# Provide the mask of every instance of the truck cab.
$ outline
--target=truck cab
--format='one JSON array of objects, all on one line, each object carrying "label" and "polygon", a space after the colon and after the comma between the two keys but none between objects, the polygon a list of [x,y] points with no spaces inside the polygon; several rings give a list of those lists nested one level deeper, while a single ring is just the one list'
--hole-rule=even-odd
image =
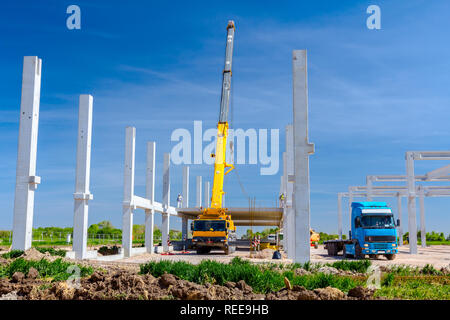
[{"label": "truck cab", "polygon": [[227,254],[233,253],[236,249],[235,245],[236,237],[236,228],[232,220],[228,217],[216,219],[199,219],[192,222],[191,227],[193,233],[193,237],[192,241],[194,246],[197,251],[197,254],[205,254],[214,249],[218,249],[222,250]]},{"label": "truck cab", "polygon": [[400,222],[395,223],[394,217],[392,211],[385,202],[352,202],[351,234],[349,243],[345,243],[343,248],[345,256],[351,255],[357,258],[363,258],[366,254],[372,257],[375,257],[381,254],[385,256],[388,260],[393,260],[398,252],[397,231],[396,227]]},{"label": "truck cab", "polygon": [[396,227],[400,226],[400,221],[395,222],[392,211],[385,202],[380,202],[369,201],[365,202],[353,202],[351,205],[352,210],[351,217],[351,229],[348,240],[332,240],[324,242],[325,247],[328,251],[328,255],[335,255],[342,250],[344,258],[351,256],[358,259],[364,259],[366,255],[373,258],[383,255],[389,260],[394,260],[398,251],[398,236]]}]

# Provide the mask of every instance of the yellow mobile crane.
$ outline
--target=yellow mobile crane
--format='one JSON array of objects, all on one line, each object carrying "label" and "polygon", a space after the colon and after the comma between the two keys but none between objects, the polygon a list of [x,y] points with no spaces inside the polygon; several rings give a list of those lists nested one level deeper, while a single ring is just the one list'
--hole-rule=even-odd
[{"label": "yellow mobile crane", "polygon": [[225,193],[223,190],[224,178],[235,166],[226,163],[226,152],[228,128],[228,116],[232,73],[231,69],[235,26],[233,21],[229,21],[227,27],[227,36],[225,60],[225,66],[223,72],[222,90],[221,97],[219,120],[217,127],[216,153],[210,156],[215,157],[214,170],[214,176],[211,201],[211,207],[203,209],[201,214],[195,219],[191,225],[193,233],[193,242],[198,254],[208,253],[213,249],[223,249],[226,255],[235,251],[236,229],[233,221],[227,211],[227,209],[222,207],[223,197]]}]

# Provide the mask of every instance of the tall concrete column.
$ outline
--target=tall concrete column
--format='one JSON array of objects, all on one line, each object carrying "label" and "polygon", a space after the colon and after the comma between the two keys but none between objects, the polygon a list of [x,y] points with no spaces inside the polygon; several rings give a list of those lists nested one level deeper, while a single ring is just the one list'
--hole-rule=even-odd
[{"label": "tall concrete column", "polygon": [[353,193],[350,187],[349,190],[348,206],[349,220],[349,234],[346,236],[349,236],[351,230],[352,224],[352,209],[353,197]]},{"label": "tall concrete column", "polygon": [[295,214],[295,262],[304,263],[310,261],[310,188],[309,165],[309,156],[314,154],[314,144],[309,143],[308,134],[308,98],[307,75],[307,54],[306,50],[293,50],[293,111],[294,159],[294,177],[295,175],[293,203]]},{"label": "tall concrete column", "polygon": [[367,192],[367,201],[372,201],[372,194],[373,186],[372,179],[369,177],[366,178]]},{"label": "tall concrete column", "polygon": [[339,239],[342,239],[342,194],[340,193],[338,193],[338,229]]},{"label": "tall concrete column", "polygon": [[77,259],[85,259],[87,256],[87,239],[88,217],[88,201],[93,199],[93,195],[89,191],[90,179],[91,142],[92,132],[92,123],[93,97],[90,95],[80,95],[79,100],[78,130],[77,149],[76,172],[76,178],[74,198],[74,213],[73,236],[73,250]]},{"label": "tall concrete column", "polygon": [[414,162],[413,153],[409,152],[406,152],[406,173],[408,192],[408,224],[409,240],[410,254],[417,254],[417,236],[416,213],[416,190],[415,183]]},{"label": "tall concrete column", "polygon": [[400,226],[398,226],[399,245],[400,246],[404,245],[403,244],[403,234],[402,227],[403,223],[402,218],[402,198],[400,193],[398,193],[397,198],[398,220],[399,218],[400,222]]},{"label": "tall concrete column", "polygon": [[209,181],[205,181],[204,184],[204,191],[203,189],[204,194],[203,199],[203,203],[205,208],[209,208],[210,204],[210,183]]},{"label": "tall concrete column", "polygon": [[[156,143],[149,141],[147,144],[147,156],[146,179],[146,198],[150,200],[153,205],[154,202],[155,176],[155,169],[156,147]],[[154,253],[154,241],[153,237],[154,231],[154,209],[149,210],[145,210],[145,245],[147,253]]]},{"label": "tall concrete column", "polygon": [[289,243],[288,248],[287,254],[289,259],[295,259],[295,249],[296,243],[295,236],[296,232],[295,223],[295,213],[293,208],[294,186],[294,139],[293,126],[294,125],[290,124],[285,127],[286,149],[286,168],[287,172],[286,177],[286,200],[287,222],[288,220],[287,229],[288,227],[287,242]]},{"label": "tall concrete column", "polygon": [[122,228],[122,244],[125,257],[130,257],[132,250],[133,215],[133,211],[135,208],[133,203],[134,189],[135,156],[135,143],[136,131],[134,127],[126,127],[125,157],[124,172],[124,190],[123,205]]},{"label": "tall concrete column", "polygon": [[12,249],[25,250],[31,248],[32,240],[32,231],[34,208],[34,193],[41,179],[36,174],[36,162],[38,130],[41,80],[41,70],[42,60],[35,56],[25,56],[23,62],[22,91],[21,99],[19,132],[16,173],[16,182],[14,204],[13,233],[12,240]]},{"label": "tall concrete column", "polygon": [[169,247],[167,242],[169,238],[170,224],[169,225],[170,219],[170,214],[166,211],[170,205],[170,153],[164,153],[163,172],[163,197],[162,195],[163,201],[163,207],[165,212],[162,215],[162,236],[163,252],[169,252]]},{"label": "tall concrete column", "polygon": [[[183,169],[183,189],[182,194],[183,198],[182,207],[186,209],[189,205],[189,166],[184,166]],[[188,238],[188,219],[184,217],[182,219],[182,237],[183,241]]]},{"label": "tall concrete column", "polygon": [[197,176],[196,179],[196,205],[197,207],[201,207],[202,205],[202,176]]},{"label": "tall concrete column", "polygon": [[421,234],[421,246],[422,248],[426,248],[426,235],[425,216],[424,197],[424,191],[422,186],[420,186],[419,196],[420,214]]},{"label": "tall concrete column", "polygon": [[282,187],[282,193],[284,194],[285,198],[284,204],[283,207],[283,248],[286,253],[290,252],[289,251],[289,240],[288,215],[286,203],[287,203],[287,185],[288,183],[287,178],[288,180],[287,173],[287,155],[284,151],[282,155],[283,165]]}]

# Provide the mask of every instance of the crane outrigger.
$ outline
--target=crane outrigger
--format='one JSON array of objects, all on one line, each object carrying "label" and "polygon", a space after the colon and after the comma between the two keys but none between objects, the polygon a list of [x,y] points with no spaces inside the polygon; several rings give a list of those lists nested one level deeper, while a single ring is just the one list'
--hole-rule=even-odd
[{"label": "crane outrigger", "polygon": [[230,171],[234,169],[234,165],[226,163],[226,152],[228,129],[228,116],[231,88],[232,66],[232,60],[235,26],[233,21],[229,21],[227,27],[227,36],[225,60],[225,66],[223,71],[222,88],[220,107],[219,119],[217,127],[217,136],[215,154],[210,155],[215,158],[214,167],[214,173],[211,203],[211,207],[203,209],[201,214],[194,220],[192,225],[193,237],[193,242],[199,254],[210,252],[214,248],[224,250],[226,255],[235,251],[234,241],[236,240],[236,228],[227,208],[223,208],[223,197],[225,193],[223,189],[224,183],[224,178]]}]

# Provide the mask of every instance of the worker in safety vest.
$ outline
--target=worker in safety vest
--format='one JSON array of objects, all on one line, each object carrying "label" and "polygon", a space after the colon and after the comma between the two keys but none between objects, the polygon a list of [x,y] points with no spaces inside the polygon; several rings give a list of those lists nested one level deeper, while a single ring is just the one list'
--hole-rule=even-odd
[{"label": "worker in safety vest", "polygon": [[182,202],[183,198],[181,194],[178,194],[177,199],[177,208],[181,208],[182,206]]},{"label": "worker in safety vest", "polygon": [[285,198],[284,193],[281,193],[279,197],[280,205],[280,207],[284,207],[285,205]]}]

